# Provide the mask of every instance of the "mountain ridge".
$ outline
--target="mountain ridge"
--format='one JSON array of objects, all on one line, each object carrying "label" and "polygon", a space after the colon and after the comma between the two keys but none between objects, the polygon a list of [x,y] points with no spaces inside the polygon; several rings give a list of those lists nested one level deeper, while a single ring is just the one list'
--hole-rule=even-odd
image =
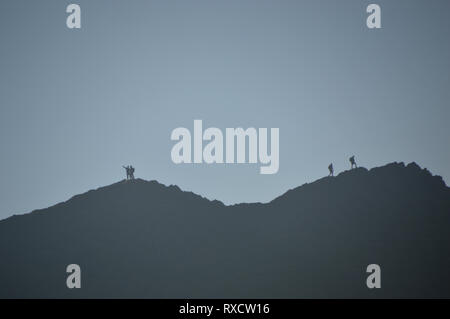
[{"label": "mountain ridge", "polygon": [[14,217],[23,216],[34,213],[38,213],[57,206],[70,203],[71,201],[76,200],[81,197],[86,196],[112,188],[128,185],[132,183],[140,185],[144,184],[156,186],[168,190],[176,190],[186,194],[189,194],[201,199],[214,203],[228,207],[233,207],[243,205],[250,205],[255,204],[264,205],[269,204],[293,192],[301,191],[305,187],[312,185],[316,185],[334,178],[339,178],[348,175],[355,174],[355,172],[373,173],[384,169],[410,169],[416,172],[434,179],[437,183],[441,182],[446,188],[450,189],[445,183],[441,176],[432,174],[427,168],[421,168],[417,163],[413,162],[406,165],[402,162],[392,162],[383,166],[375,167],[368,169],[364,167],[359,167],[355,169],[345,170],[334,176],[325,176],[314,181],[305,183],[301,185],[288,190],[268,202],[245,202],[230,204],[228,205],[217,199],[210,199],[194,192],[182,189],[176,185],[172,184],[168,185],[163,184],[155,180],[146,180],[139,178],[131,181],[123,180],[105,186],[101,186],[73,196],[67,200],[47,207],[33,210],[27,213],[19,214],[14,214],[4,219],[0,220],[0,223]]},{"label": "mountain ridge", "polygon": [[[450,298],[450,233],[450,190],[439,176],[434,176],[414,163],[392,163],[381,167],[369,169],[359,168],[343,172],[335,177],[325,177],[290,190],[267,203],[242,203],[228,206],[219,201],[213,201],[173,185],[166,186],[155,181],[136,180],[129,182],[122,181],[77,195],[64,202],[28,214],[11,217],[0,222],[0,298],[315,298]],[[373,263],[380,264],[382,271],[382,289],[369,290],[366,286],[366,266]],[[67,264],[78,263],[82,270],[82,289],[68,289],[65,284]]]}]

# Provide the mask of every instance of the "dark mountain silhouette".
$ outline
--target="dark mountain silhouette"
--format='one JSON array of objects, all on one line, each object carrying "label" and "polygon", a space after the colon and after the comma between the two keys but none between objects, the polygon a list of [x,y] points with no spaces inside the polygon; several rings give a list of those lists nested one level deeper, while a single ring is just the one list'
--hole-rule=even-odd
[{"label": "dark mountain silhouette", "polygon": [[[166,187],[154,181],[124,181],[83,194],[49,208],[0,221],[0,297],[62,297],[221,298],[255,298],[352,297],[368,298],[415,297],[450,297],[450,191],[441,178],[414,164],[394,163],[370,170],[360,168],[344,172],[335,177],[326,177],[291,190],[267,204],[256,203],[227,206],[218,201],[211,201],[173,186]],[[80,264],[82,277],[82,289],[67,289],[65,267],[71,263]],[[366,286],[366,266],[373,263],[381,265],[381,289],[369,290]]]}]

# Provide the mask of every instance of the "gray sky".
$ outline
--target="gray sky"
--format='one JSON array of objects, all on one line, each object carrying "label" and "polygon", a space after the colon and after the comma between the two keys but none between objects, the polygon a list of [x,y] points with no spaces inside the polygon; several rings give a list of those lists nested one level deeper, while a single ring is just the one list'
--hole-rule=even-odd
[{"label": "gray sky", "polygon": [[[394,161],[415,162],[450,181],[449,125],[450,41],[449,1],[328,1],[242,0],[74,1],[82,7],[82,30],[70,30],[65,26],[67,1],[33,1],[5,0],[0,2],[0,195],[0,218],[49,206],[82,192],[124,179],[122,165],[131,163],[136,167],[136,176],[171,184],[226,203],[268,201],[291,188],[327,175],[327,165],[333,161],[337,173],[349,167],[348,156],[355,154],[358,164],[370,168]],[[194,119],[202,119],[204,127],[280,127],[280,169],[276,175],[259,175],[259,164],[235,165],[174,165],[171,160],[171,131],[177,127],[188,127],[192,132]],[[382,6],[382,30],[367,30],[365,8],[372,2]]]}]

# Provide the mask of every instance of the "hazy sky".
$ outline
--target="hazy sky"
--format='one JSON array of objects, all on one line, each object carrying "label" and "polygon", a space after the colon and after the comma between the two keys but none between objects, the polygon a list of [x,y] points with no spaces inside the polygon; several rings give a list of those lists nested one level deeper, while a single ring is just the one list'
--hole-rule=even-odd
[{"label": "hazy sky", "polygon": [[[0,4],[0,195],[0,218],[49,206],[91,189],[110,184],[124,178],[123,164],[134,164],[138,177],[180,187],[226,203],[268,201],[291,188],[327,175],[327,165],[333,161],[337,173],[349,167],[348,157],[355,154],[358,164],[369,168],[395,161],[413,161],[450,181],[450,104],[450,21],[449,17],[450,1],[365,1],[235,0],[75,1],[82,9],[82,30],[69,30],[66,26],[66,7],[71,1],[51,0],[32,1],[2,0]],[[193,130],[193,119],[202,119],[204,127],[278,127],[280,131],[280,169],[276,175],[259,175],[259,164],[233,165],[174,165],[169,154],[174,144],[169,137],[174,128],[183,126]],[[369,3],[379,3],[382,9],[382,30],[367,30],[365,9]]]}]

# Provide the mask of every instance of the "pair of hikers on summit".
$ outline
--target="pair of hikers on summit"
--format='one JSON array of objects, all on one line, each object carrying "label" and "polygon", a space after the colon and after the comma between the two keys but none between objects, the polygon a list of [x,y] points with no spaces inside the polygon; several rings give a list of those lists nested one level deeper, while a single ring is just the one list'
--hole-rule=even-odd
[{"label": "pair of hikers on summit", "polygon": [[[355,156],[354,155],[350,157],[349,160],[351,164],[351,169],[356,168],[357,168],[357,165],[355,160]],[[334,170],[332,162],[328,167],[329,171],[329,175],[327,176],[334,176]]]},{"label": "pair of hikers on summit", "polygon": [[134,180],[134,174],[135,168],[133,166],[129,165],[130,166],[122,166],[126,171],[126,180]]}]

